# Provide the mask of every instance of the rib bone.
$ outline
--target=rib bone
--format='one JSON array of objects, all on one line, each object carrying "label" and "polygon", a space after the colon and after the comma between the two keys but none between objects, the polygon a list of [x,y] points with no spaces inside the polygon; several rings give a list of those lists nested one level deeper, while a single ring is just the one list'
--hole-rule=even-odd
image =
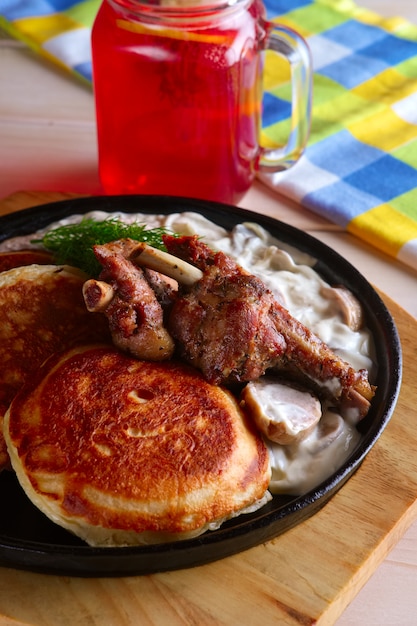
[{"label": "rib bone", "polygon": [[136,264],[142,267],[146,267],[161,273],[174,279],[179,283],[187,286],[191,286],[203,277],[203,272],[199,269],[183,260],[173,255],[152,247],[145,243],[138,243],[137,247],[130,255],[130,259]]},{"label": "rib bone", "polygon": [[115,294],[115,292],[111,285],[103,281],[92,279],[88,279],[83,286],[83,296],[88,311],[93,312],[104,312],[112,300]]}]

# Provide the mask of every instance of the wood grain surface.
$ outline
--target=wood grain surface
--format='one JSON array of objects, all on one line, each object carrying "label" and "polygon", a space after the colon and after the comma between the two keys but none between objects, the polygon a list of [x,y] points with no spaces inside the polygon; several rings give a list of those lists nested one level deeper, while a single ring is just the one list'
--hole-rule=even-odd
[{"label": "wood grain surface", "polygon": [[[272,541],[214,563],[190,569],[139,577],[87,579],[46,575],[0,568],[0,625],[58,626],[97,625],[184,626],[244,625],[248,626],[333,624],[417,516],[417,415],[415,409],[417,386],[415,373],[417,322],[390,299],[382,295],[398,326],[404,354],[403,382],[396,410],[386,429],[357,472],[347,483],[317,514]],[[66,194],[35,192],[20,192],[0,202],[0,214],[72,196]]]}]

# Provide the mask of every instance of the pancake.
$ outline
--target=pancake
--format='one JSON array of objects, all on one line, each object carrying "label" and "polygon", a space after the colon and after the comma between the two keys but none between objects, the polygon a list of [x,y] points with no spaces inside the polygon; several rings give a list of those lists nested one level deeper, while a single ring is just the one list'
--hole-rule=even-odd
[{"label": "pancake", "polygon": [[40,250],[23,249],[21,250],[17,250],[0,252],[0,272],[6,271],[13,268],[35,264],[40,264],[44,265],[53,263],[53,255],[46,251]]},{"label": "pancake", "polygon": [[0,470],[7,465],[8,459],[2,435],[1,423],[5,412],[14,396],[27,378],[37,371],[42,362],[55,352],[82,343],[110,340],[107,322],[101,314],[92,314],[87,311],[82,294],[82,286],[86,276],[78,270],[65,266],[35,264],[11,269],[0,273],[0,460]]},{"label": "pancake", "polygon": [[163,363],[137,360],[111,346],[96,345],[76,348],[53,356],[44,364],[34,379],[27,382],[13,401],[5,418],[5,435],[11,460],[21,485],[32,502],[50,519],[95,546],[136,545],[176,540],[195,536],[242,512],[258,508],[269,499],[270,466],[266,446],[230,392],[206,382],[198,371],[174,360]]}]

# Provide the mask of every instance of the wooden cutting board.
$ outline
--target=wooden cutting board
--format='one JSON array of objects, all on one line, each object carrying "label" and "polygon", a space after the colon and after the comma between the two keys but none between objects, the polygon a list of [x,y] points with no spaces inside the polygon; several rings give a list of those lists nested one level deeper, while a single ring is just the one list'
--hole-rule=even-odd
[{"label": "wooden cutting board", "polygon": [[[116,626],[191,626],[233,626],[333,624],[417,516],[417,415],[415,411],[417,384],[415,375],[417,322],[390,299],[383,296],[398,326],[404,353],[403,385],[395,412],[385,431],[360,468],[341,490],[313,517],[270,542],[214,563],[190,569],[140,577],[92,579],[51,576],[0,568],[0,624],[48,626],[82,624]],[[74,195],[20,192],[0,202],[0,214],[51,201],[68,198]]]}]

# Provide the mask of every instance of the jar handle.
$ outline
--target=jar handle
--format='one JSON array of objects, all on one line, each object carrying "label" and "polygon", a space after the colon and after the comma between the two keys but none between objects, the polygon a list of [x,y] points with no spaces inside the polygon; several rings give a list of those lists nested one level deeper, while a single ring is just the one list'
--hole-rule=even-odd
[{"label": "jar handle", "polygon": [[285,170],[292,166],[300,158],[306,147],[309,136],[311,123],[312,87],[312,63],[310,51],[304,38],[292,29],[269,22],[264,23],[266,34],[264,49],[274,51],[283,57],[289,62],[290,68],[292,91],[291,131],[287,143],[283,146],[268,148],[260,146],[257,165],[258,172],[266,174]]}]

